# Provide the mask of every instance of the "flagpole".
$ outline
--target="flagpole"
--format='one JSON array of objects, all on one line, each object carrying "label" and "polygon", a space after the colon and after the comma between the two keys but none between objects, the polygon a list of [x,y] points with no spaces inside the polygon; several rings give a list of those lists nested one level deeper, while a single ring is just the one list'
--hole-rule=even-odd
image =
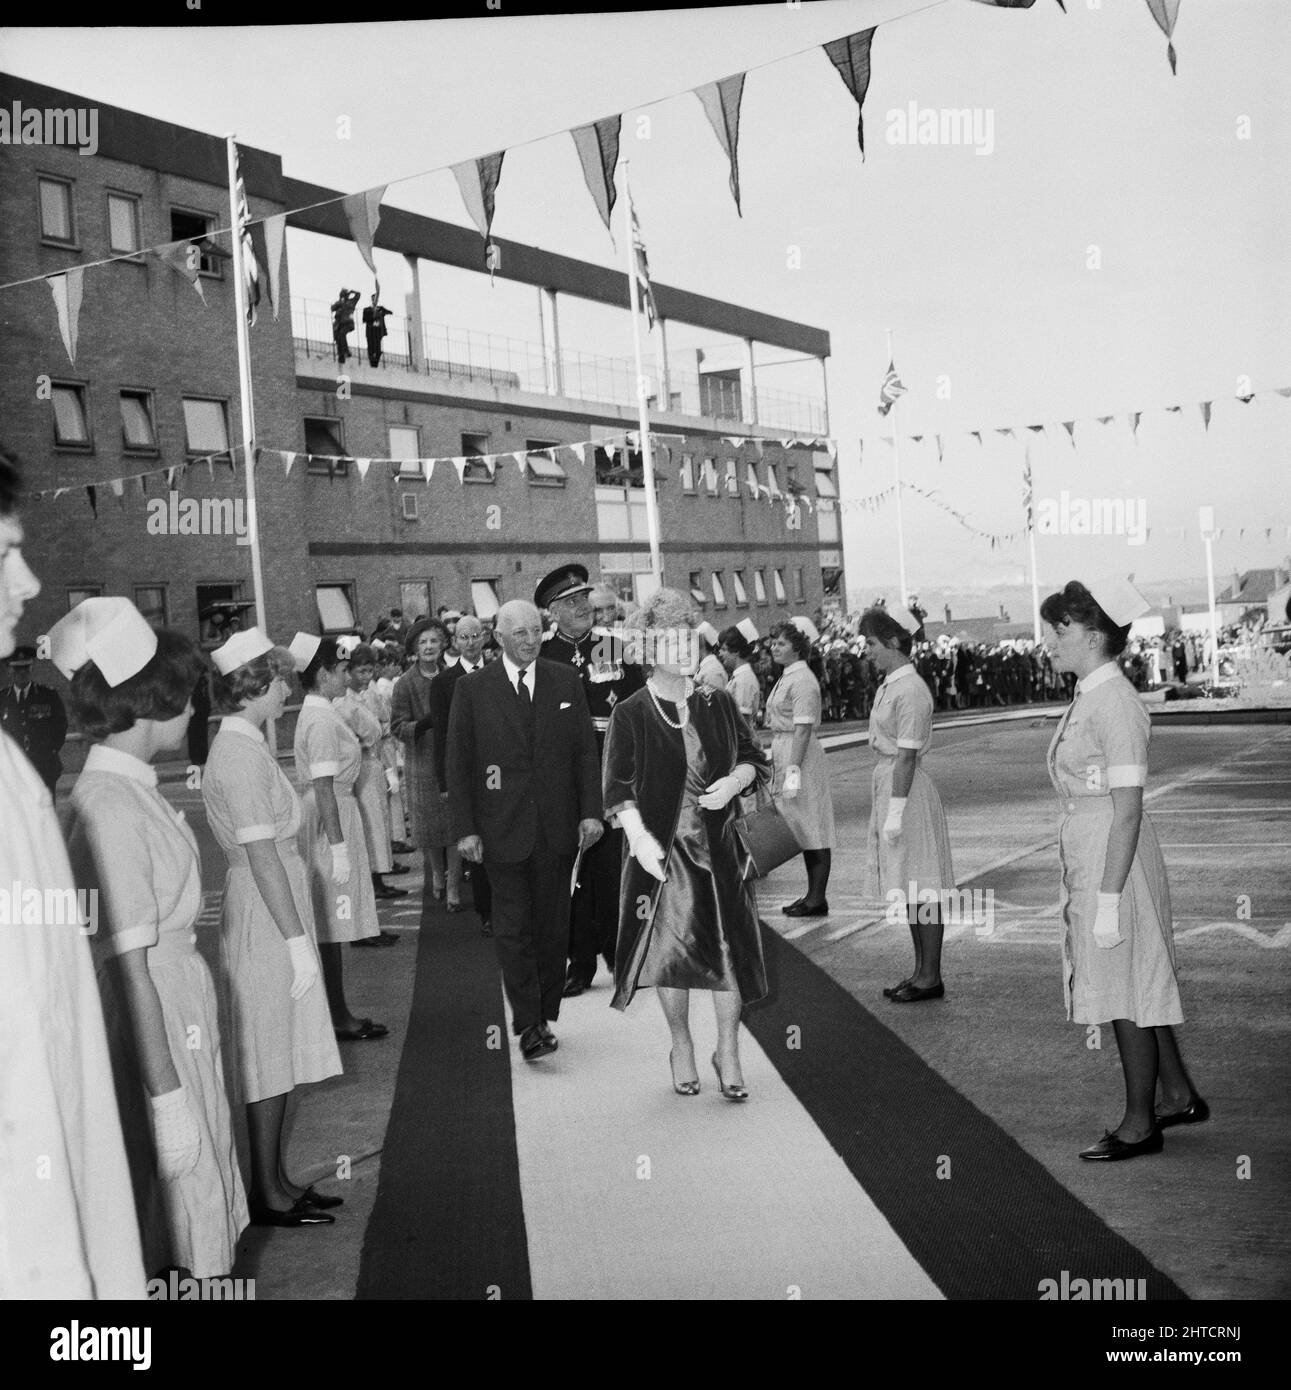
[{"label": "flagpole", "polygon": [[[237,159],[234,133],[226,137],[238,355],[241,427],[244,457],[244,470],[247,504],[247,536],[251,559],[253,592],[257,623],[262,633],[268,633],[256,498],[255,471],[255,433],[246,288],[243,265],[242,229],[237,197]],[[266,730],[269,747],[276,755],[275,722],[271,718]]]},{"label": "flagpole", "polygon": [[[902,607],[907,605],[908,596],[904,540],[899,451],[899,433],[897,427],[897,413],[899,400],[894,399],[892,405],[892,415],[896,504],[900,594]],[[894,361],[892,343],[892,330],[887,330],[887,344],[890,364]]]},{"label": "flagpole", "polygon": [[1029,442],[1026,443],[1026,479],[1027,483],[1026,512],[1030,566],[1030,573],[1033,607],[1033,639],[1037,645],[1041,640],[1041,625],[1034,524],[1033,483],[1030,461]]},{"label": "flagpole", "polygon": [[632,226],[632,206],[628,173],[629,161],[623,160],[625,198],[626,248],[636,375],[640,437],[643,460],[647,524],[650,544],[651,568],[657,584],[663,585],[663,570],[660,548],[659,525],[648,417],[647,398],[638,320],[640,309],[635,259],[636,249]]}]

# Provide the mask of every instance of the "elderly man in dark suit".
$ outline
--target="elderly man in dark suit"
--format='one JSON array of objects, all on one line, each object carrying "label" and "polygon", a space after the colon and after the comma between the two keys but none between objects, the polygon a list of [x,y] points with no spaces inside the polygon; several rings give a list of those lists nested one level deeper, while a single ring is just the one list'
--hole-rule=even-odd
[{"label": "elderly man in dark suit", "polygon": [[68,721],[62,700],[55,689],[31,682],[31,672],[37,653],[34,646],[20,646],[15,648],[7,663],[12,679],[11,685],[0,694],[0,727],[18,743],[53,796],[62,768],[60,753],[67,735]]},{"label": "elderly man in dark suit", "polygon": [[600,772],[593,726],[581,681],[570,667],[538,661],[543,630],[537,608],[519,600],[504,604],[496,617],[503,658],[459,679],[452,697],[447,752],[450,827],[464,859],[485,865],[491,883],[494,939],[523,1058],[533,1062],[555,1050],[558,1043],[549,1025],[558,1018],[564,984],[569,925],[571,867],[577,852],[594,844],[603,834]]}]

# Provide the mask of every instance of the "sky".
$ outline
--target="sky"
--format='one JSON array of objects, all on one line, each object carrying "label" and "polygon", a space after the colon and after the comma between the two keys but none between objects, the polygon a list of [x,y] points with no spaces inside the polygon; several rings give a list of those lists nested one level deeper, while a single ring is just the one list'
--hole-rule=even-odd
[{"label": "sky", "polygon": [[[654,274],[660,281],[829,330],[829,403],[845,504],[889,488],[896,463],[876,407],[891,331],[896,366],[908,389],[895,414],[901,439],[900,475],[992,534],[1021,530],[1023,451],[1030,440],[1036,500],[1142,500],[1146,536],[1037,536],[1040,588],[1116,570],[1156,582],[1205,574],[1197,507],[1216,506],[1218,573],[1280,564],[1291,550],[1291,399],[1269,394],[1243,406],[1236,394],[1290,386],[1291,134],[1291,7],[1282,0],[1184,0],[1175,34],[1179,74],[1171,76],[1164,38],[1141,0],[1040,0],[1030,11],[1001,11],[965,0],[826,0],[822,3],[603,14],[241,29],[0,29],[0,68],[89,97],[278,152],[289,175],[348,191],[388,182],[387,204],[470,225],[448,164],[505,147],[495,234],[613,267],[623,264],[586,191],[568,128],[623,111],[624,151]],[[907,492],[902,510],[910,588],[977,595],[1027,577],[1026,540],[994,548],[925,498]],[[516,340],[538,341],[536,291],[423,262],[424,318]],[[849,595],[895,590],[898,565],[894,506],[845,506],[843,524]],[[329,302],[340,283],[369,283],[357,251],[345,242],[289,233],[293,296]],[[691,87],[752,68],[745,85],[740,129],[741,219],[728,192],[726,161]],[[632,352],[626,313],[561,298],[562,345],[618,358]],[[877,23],[865,110],[866,158],[859,157],[856,105],[818,45]],[[975,111],[982,146],[900,142],[909,108]],[[409,275],[401,257],[377,252],[383,302],[401,310]],[[815,364],[765,372],[765,386],[816,394]],[[674,361],[714,336],[678,326],[669,340]],[[1202,428],[1200,401],[1215,401],[1209,432]],[[1077,420],[1074,448],[1058,421]],[[1136,440],[1127,416],[1143,411]]]}]

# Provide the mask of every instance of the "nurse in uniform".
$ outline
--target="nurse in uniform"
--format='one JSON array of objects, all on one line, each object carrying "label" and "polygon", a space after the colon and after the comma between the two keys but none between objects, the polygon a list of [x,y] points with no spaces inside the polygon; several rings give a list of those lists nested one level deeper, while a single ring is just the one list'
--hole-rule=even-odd
[{"label": "nurse in uniform", "polygon": [[1076,693],[1048,748],[1048,770],[1064,810],[1058,839],[1062,863],[1063,979],[1068,1020],[1089,1025],[1113,1024],[1124,1074],[1127,1106],[1119,1125],[1079,1155],[1084,1160],[1117,1161],[1162,1151],[1164,1127],[1203,1122],[1210,1108],[1192,1087],[1172,1029],[1183,1020],[1175,967],[1169,886],[1156,832],[1142,807],[1151,719],[1116,661],[1126,646],[1131,623],[1150,606],[1127,580],[1115,576],[1086,586],[1074,580],[1045,600],[1040,609],[1055,669],[1077,676]]},{"label": "nurse in uniform", "polygon": [[[190,697],[203,665],[195,645],[177,632],[155,631],[125,598],[91,598],[78,605],[49,631],[52,660],[71,683],[72,720],[93,743],[72,793],[68,836],[69,854],[79,885],[98,889],[101,915],[94,939],[117,1079],[142,1215],[159,1180],[165,1240],[152,1244],[152,1223],[144,1218],[145,1254],[155,1272],[174,1266],[200,1278],[227,1276],[233,1267],[237,1240],[248,1223],[247,1203],[238,1166],[223,1070],[216,995],[209,969],[196,947],[195,927],[202,905],[200,860],[196,840],[185,820],[160,793],[152,758],[183,745],[192,711]],[[129,1118],[145,1094],[151,1114],[152,1136]]]},{"label": "nurse in uniform", "polygon": [[221,966],[232,1019],[228,1042],[238,1097],[246,1104],[251,1165],[250,1211],[253,1224],[287,1227],[333,1223],[326,1211],[342,1201],[296,1184],[287,1175],[283,1142],[287,1097],[296,1086],[325,1079],[342,1071],[320,974],[307,869],[296,846],[301,816],[300,800],[264,740],[263,725],[282,714],[295,667],[291,654],[254,628],[236,634],[211,654],[217,672],[213,684],[214,701],[223,716],[210,750],[201,786],[209,827],[227,858],[221,929]]},{"label": "nurse in uniform", "polygon": [[361,751],[358,739],[331,704],[346,691],[348,662],[338,653],[336,640],[298,632],[290,647],[305,694],[295,733],[294,752],[297,779],[302,791],[303,812],[299,840],[302,857],[309,868],[316,929],[327,995],[337,1040],[350,1041],[385,1038],[388,1028],[367,1018],[357,1018],[350,1010],[344,994],[342,944],[377,936],[379,929],[363,826],[354,791],[361,768]]},{"label": "nurse in uniform", "polygon": [[725,629],[720,633],[718,655],[728,675],[727,690],[752,731],[759,727],[762,699],[761,686],[751,665],[752,644],[758,640],[758,632],[751,620],[746,618],[736,625]]},{"label": "nurse in uniform", "polygon": [[818,633],[809,619],[800,616],[771,629],[771,657],[783,672],[766,702],[768,723],[773,735],[772,750],[774,773],[772,792],[777,806],[802,847],[809,883],[805,895],[781,909],[787,916],[828,916],[827,891],[835,833],[831,789],[824,753],[815,734],[821,720],[820,683],[806,662]]},{"label": "nurse in uniform", "polygon": [[889,905],[904,907],[916,952],[913,974],[882,993],[893,1002],[908,1003],[945,998],[939,963],[944,933],[942,906],[955,884],[947,822],[936,786],[920,765],[931,744],[933,703],[928,686],[909,659],[920,620],[898,604],[891,609],[873,608],[864,612],[857,629],[866,640],[865,654],[883,677],[869,719],[870,744],[876,753],[868,843],[870,876]]}]

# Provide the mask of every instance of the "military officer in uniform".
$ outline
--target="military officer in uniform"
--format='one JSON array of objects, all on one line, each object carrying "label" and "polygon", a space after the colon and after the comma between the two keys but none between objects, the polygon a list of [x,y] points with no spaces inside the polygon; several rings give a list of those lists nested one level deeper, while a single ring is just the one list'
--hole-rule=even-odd
[{"label": "military officer in uniform", "polygon": [[7,663],[11,674],[11,684],[0,696],[0,726],[22,749],[53,796],[62,768],[60,753],[67,734],[67,717],[61,697],[52,688],[32,683],[31,674],[37,650],[32,646],[20,646],[15,648]]},{"label": "military officer in uniform", "polygon": [[[535,588],[535,604],[551,612],[557,625],[544,636],[540,658],[568,664],[579,674],[595,726],[598,758],[602,757],[610,716],[616,704],[645,685],[641,665],[626,663],[623,639],[607,628],[594,626],[588,569],[580,564],[565,563],[546,576]],[[568,998],[583,993],[593,982],[599,953],[612,970],[618,927],[623,832],[607,827],[602,839],[584,853],[579,873],[579,885],[572,899],[568,975],[563,994]]]}]

